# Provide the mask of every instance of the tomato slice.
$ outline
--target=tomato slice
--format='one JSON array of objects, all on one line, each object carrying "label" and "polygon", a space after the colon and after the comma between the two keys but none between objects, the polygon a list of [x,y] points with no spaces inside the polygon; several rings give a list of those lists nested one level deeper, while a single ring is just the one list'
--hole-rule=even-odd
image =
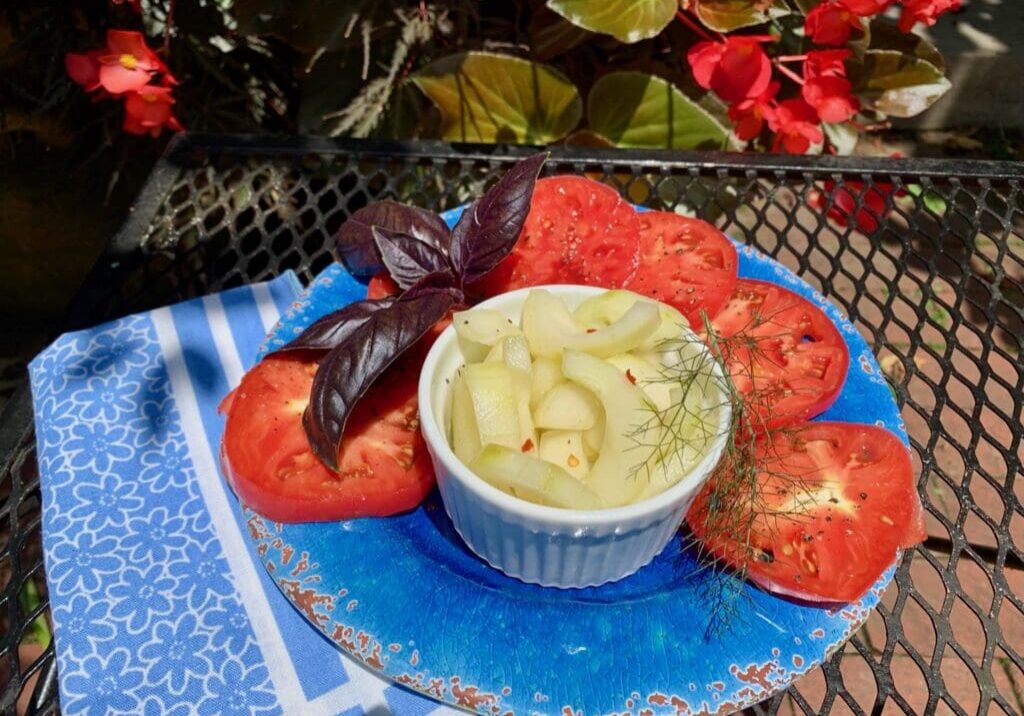
[{"label": "tomato slice", "polygon": [[477,290],[488,297],[523,287],[556,283],[578,284],[617,288],[624,286],[636,272],[639,259],[639,240],[640,222],[636,212],[615,190],[601,183],[577,176],[557,176],[537,180],[525,225],[511,253],[478,283]]},{"label": "tomato slice", "polygon": [[820,414],[834,403],[842,389],[849,366],[849,354],[844,340],[836,327],[823,311],[797,294],[771,283],[739,278],[728,301],[712,322],[720,349],[736,388],[744,395],[752,424],[757,430],[764,431],[805,420]]},{"label": "tomato slice", "polygon": [[382,272],[372,277],[368,283],[367,288],[367,299],[378,299],[399,294],[401,290],[387,272]]},{"label": "tomato slice", "polygon": [[722,309],[736,285],[738,260],[735,247],[727,237],[709,223],[668,212],[644,212],[639,214],[641,255],[638,271],[628,285],[632,290],[676,307],[688,320],[692,326],[700,327],[704,324],[699,312],[703,309],[711,319]]},{"label": "tomato slice", "polygon": [[269,355],[248,372],[220,408],[228,415],[221,447],[223,470],[241,501],[265,517],[280,522],[332,521],[365,516],[384,516],[406,511],[418,505],[434,485],[434,476],[427,450],[419,430],[417,406],[418,360],[401,360],[377,381],[355,407],[347,423],[339,453],[340,470],[336,473],[324,465],[310,449],[302,424],[302,415],[308,401],[318,357],[310,354]]},{"label": "tomato slice", "polygon": [[694,533],[714,556],[745,572],[752,581],[771,592],[813,601],[848,602],[860,598],[895,560],[898,550],[923,541],[925,534],[913,521],[921,509],[908,451],[895,435],[877,426],[824,422],[804,424],[761,438],[755,449],[758,470],[756,495],[725,474],[716,474],[699,495],[686,518]]}]

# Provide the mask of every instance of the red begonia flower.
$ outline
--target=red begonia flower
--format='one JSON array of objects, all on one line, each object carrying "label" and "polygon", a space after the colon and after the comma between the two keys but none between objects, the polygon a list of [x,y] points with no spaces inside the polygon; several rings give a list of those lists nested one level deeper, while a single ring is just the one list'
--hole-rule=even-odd
[{"label": "red begonia flower", "polygon": [[845,61],[853,54],[850,50],[840,50],[808,51],[803,71],[805,81],[819,77],[846,77]]},{"label": "red begonia flower", "polygon": [[939,15],[949,11],[959,10],[961,6],[961,0],[904,0],[899,25],[900,30],[905,33],[910,33],[916,23],[922,22],[928,25],[934,25]]},{"label": "red begonia flower", "polygon": [[773,151],[783,150],[792,154],[804,154],[814,145],[821,144],[824,140],[817,113],[814,108],[802,99],[789,99],[779,103],[768,118],[769,126],[776,134]]},{"label": "red begonia flower", "polygon": [[155,72],[166,72],[166,67],[153,50],[146,45],[144,37],[141,32],[118,30],[109,30],[107,34],[107,52],[100,57],[99,80],[101,86],[110,93],[116,95],[140,90],[147,85]]},{"label": "red begonia flower", "polygon": [[861,17],[868,17],[880,13],[893,4],[894,0],[839,0],[852,12]]},{"label": "red begonia flower", "polygon": [[801,93],[804,100],[813,107],[822,121],[830,123],[840,123],[851,119],[860,109],[859,101],[851,93],[852,85],[848,80],[842,77],[830,76],[814,77],[806,81],[802,88]]},{"label": "red begonia flower", "polygon": [[770,85],[772,73],[771,62],[760,44],[775,39],[771,36],[750,36],[738,35],[728,37],[722,42],[707,41],[696,44],[688,51],[688,60],[696,80],[701,87],[712,90],[726,102],[733,103],[761,95]]},{"label": "red begonia flower", "polygon": [[845,45],[849,39],[852,30],[862,28],[861,17],[841,2],[828,1],[813,8],[807,15],[805,19],[805,34],[818,44],[829,45]]},{"label": "red begonia flower", "polygon": [[774,100],[781,86],[779,82],[774,82],[760,95],[731,105],[728,111],[728,116],[733,125],[735,136],[744,141],[750,141],[760,135],[766,120],[773,110]]},{"label": "red begonia flower", "polygon": [[183,127],[171,111],[175,101],[171,95],[170,88],[152,85],[148,85],[128,95],[125,100],[125,114],[123,127],[124,131],[135,134],[150,134],[155,137],[159,136],[165,126],[173,131],[181,131]]},{"label": "red begonia flower", "polygon": [[93,50],[85,53],[66,53],[65,58],[65,68],[70,79],[80,86],[87,92],[92,92],[100,88],[99,73],[99,57],[106,54],[105,50]]},{"label": "red begonia flower", "polygon": [[824,192],[816,192],[810,196],[810,205],[820,210],[827,208],[827,218],[846,228],[851,222],[863,233],[870,234],[876,231],[891,211],[889,198],[897,194],[891,183],[878,183],[865,190],[865,184],[857,180],[847,180],[838,190],[834,181],[825,181]]}]

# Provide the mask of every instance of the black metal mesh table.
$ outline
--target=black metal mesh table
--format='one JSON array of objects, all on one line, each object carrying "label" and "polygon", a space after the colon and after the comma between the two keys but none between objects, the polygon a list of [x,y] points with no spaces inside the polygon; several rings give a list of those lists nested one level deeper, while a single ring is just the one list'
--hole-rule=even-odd
[{"label": "black metal mesh table", "polygon": [[[1024,301],[1024,166],[1002,163],[928,160],[883,160],[567,149],[556,150],[544,171],[584,173],[611,183],[632,201],[658,208],[686,207],[786,264],[842,307],[876,351],[900,404],[911,437],[929,522],[929,540],[905,556],[882,605],[855,637],[819,669],[753,711],[760,713],[1024,713],[1024,477],[1021,473]],[[390,197],[438,210],[460,204],[529,150],[522,148],[259,139],[192,136],[175,141],[143,190],[128,220],[80,291],[69,318],[72,328],[294,270],[306,281],[330,262],[329,239],[348,214],[375,198]],[[38,477],[27,389],[15,395],[0,420],[0,678],[0,708],[13,712],[15,699],[33,675],[31,712],[58,711],[52,646],[26,668],[17,657],[31,621],[48,612],[45,600],[25,613],[23,596],[32,580],[42,586]]]}]

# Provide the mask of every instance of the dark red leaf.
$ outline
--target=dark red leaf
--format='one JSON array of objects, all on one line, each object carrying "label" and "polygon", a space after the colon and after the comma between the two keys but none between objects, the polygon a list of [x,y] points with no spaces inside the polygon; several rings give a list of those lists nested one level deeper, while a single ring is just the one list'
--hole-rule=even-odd
[{"label": "dark red leaf", "polygon": [[432,274],[452,274],[452,268],[444,253],[423,241],[411,236],[374,225],[372,229],[373,237],[384,265],[391,277],[400,288],[407,289],[425,277]]},{"label": "dark red leaf", "polygon": [[376,312],[393,304],[396,299],[391,297],[379,299],[358,301],[350,304],[339,310],[325,315],[306,328],[300,335],[274,353],[302,350],[316,350],[327,351],[332,349],[348,337],[351,333],[368,320]]},{"label": "dark red leaf", "polygon": [[324,463],[335,470],[338,465],[337,455],[345,425],[352,408],[384,371],[448,312],[455,300],[450,290],[423,289],[412,296],[404,296],[383,309],[374,311],[329,352],[319,366],[312,385],[309,405],[303,416],[303,424],[311,447]]},{"label": "dark red leaf", "polygon": [[438,215],[423,209],[407,206],[391,201],[381,201],[372,203],[353,213],[336,234],[336,254],[352,275],[369,277],[383,270],[384,265],[378,252],[372,231],[374,227],[408,235],[443,253],[447,250],[450,234],[448,227]]},{"label": "dark red leaf", "polygon": [[511,251],[521,232],[528,213],[537,176],[548,155],[545,151],[518,162],[487,192],[465,210],[452,232],[449,252],[452,264],[464,285],[475,282],[491,270]]}]

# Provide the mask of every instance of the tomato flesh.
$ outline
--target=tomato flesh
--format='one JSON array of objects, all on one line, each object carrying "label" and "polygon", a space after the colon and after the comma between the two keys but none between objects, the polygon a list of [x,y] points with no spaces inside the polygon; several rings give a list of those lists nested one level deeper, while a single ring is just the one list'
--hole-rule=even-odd
[{"label": "tomato flesh", "polygon": [[225,474],[241,501],[263,516],[281,522],[332,521],[358,517],[391,515],[414,508],[432,490],[434,475],[423,438],[419,432],[417,401],[418,360],[401,360],[384,374],[356,405],[347,422],[339,451],[339,472],[335,472],[324,465],[311,450],[301,422],[319,357],[306,352],[267,356],[244,376],[240,385],[225,400],[220,409],[228,416],[220,450]]},{"label": "tomato flesh", "polygon": [[367,299],[378,299],[397,295],[402,292],[400,288],[394,281],[387,272],[382,272],[372,277],[368,283],[367,288]]},{"label": "tomato flesh", "polygon": [[474,287],[481,294],[491,296],[524,287],[555,283],[591,285],[612,288],[622,287],[632,278],[638,266],[640,221],[636,212],[614,189],[589,179],[573,176],[555,176],[537,181],[524,227],[511,253]]},{"label": "tomato flesh", "polygon": [[751,424],[755,430],[764,431],[816,417],[833,404],[841,392],[849,366],[849,354],[844,340],[833,322],[815,305],[793,292],[771,283],[739,278],[725,306],[713,320],[712,325],[721,353],[735,386],[744,397]]},{"label": "tomato flesh", "polygon": [[894,561],[899,549],[912,546],[924,540],[923,523],[915,518],[923,514],[908,451],[893,433],[878,427],[855,423],[807,423],[760,439],[755,449],[758,472],[756,493],[742,487],[728,473],[717,473],[703,489],[686,517],[694,533],[712,554],[739,570],[768,591],[811,601],[847,602],[859,599]]},{"label": "tomato flesh", "polygon": [[701,315],[702,309],[710,319],[717,315],[734,289],[737,279],[738,259],[736,249],[730,240],[713,226],[704,221],[685,217],[669,212],[644,212],[639,214],[641,256],[638,271],[629,284],[629,289],[674,306],[685,316],[692,326],[700,327],[704,324]]}]

